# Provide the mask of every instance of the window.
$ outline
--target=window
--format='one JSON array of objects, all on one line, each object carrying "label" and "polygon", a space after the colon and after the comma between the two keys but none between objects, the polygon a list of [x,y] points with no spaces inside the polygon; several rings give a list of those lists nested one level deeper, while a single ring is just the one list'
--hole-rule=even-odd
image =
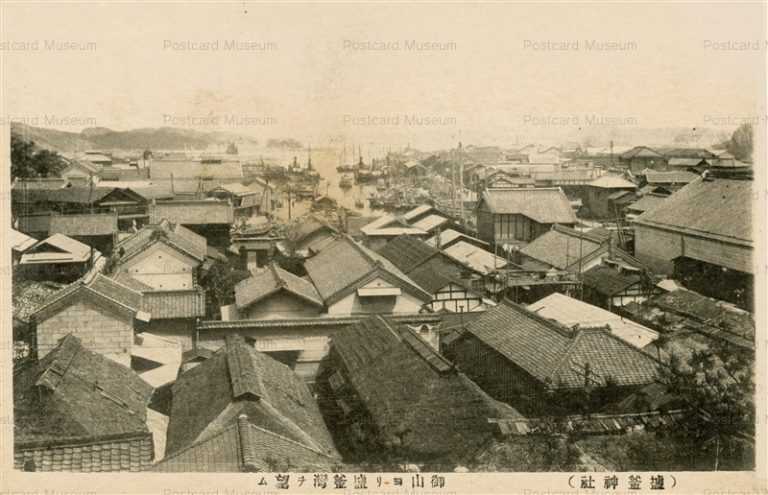
[{"label": "window", "polygon": [[334,391],[336,391],[343,387],[345,383],[344,379],[338,371],[337,371],[329,376],[328,380],[331,387]]}]

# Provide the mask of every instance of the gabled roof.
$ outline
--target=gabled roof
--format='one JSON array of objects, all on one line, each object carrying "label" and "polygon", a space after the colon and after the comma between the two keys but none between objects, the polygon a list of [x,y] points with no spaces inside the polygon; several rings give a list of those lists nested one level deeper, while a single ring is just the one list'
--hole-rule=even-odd
[{"label": "gabled roof", "polygon": [[607,240],[601,236],[592,235],[588,232],[582,232],[566,227],[556,225],[551,230],[536,238],[520,250],[523,255],[561,270],[564,270],[579,263],[579,260],[585,260],[602,248],[607,245]]},{"label": "gabled roof", "polygon": [[642,173],[646,178],[647,184],[687,184],[699,178],[697,174],[683,170],[663,171],[657,171],[646,169]]},{"label": "gabled roof", "polygon": [[636,189],[636,184],[622,177],[613,175],[604,175],[592,181],[588,184],[589,186],[607,189]]},{"label": "gabled roof", "polygon": [[621,272],[615,268],[605,265],[598,265],[582,273],[582,279],[585,286],[589,287],[606,296],[612,296],[620,293],[638,284],[642,281],[642,277],[639,273],[635,273],[623,271]]},{"label": "gabled roof", "polygon": [[497,214],[521,214],[539,223],[558,223],[571,224],[576,222],[576,217],[565,194],[558,188],[520,188],[518,189],[490,189],[483,192],[481,201],[486,203],[490,211]]},{"label": "gabled roof", "polygon": [[390,214],[388,214],[379,218],[360,228],[360,231],[367,236],[374,236],[378,235],[391,236],[395,236],[407,234],[414,235],[427,235],[426,231],[411,226],[405,221]]},{"label": "gabled roof", "polygon": [[438,241],[441,248],[445,248],[451,245],[457,240],[464,240],[470,243],[487,248],[489,246],[487,242],[452,229],[446,229],[441,231],[431,238],[425,241],[428,244],[433,247],[437,247]]},{"label": "gabled roof", "polygon": [[627,209],[635,211],[644,212],[653,208],[668,198],[668,196],[659,194],[651,193],[647,193],[636,201],[627,206]]},{"label": "gabled roof", "polygon": [[164,218],[176,224],[190,225],[213,224],[231,224],[234,220],[234,208],[230,202],[216,200],[176,200],[172,201],[155,201],[149,204],[150,223],[158,223]]},{"label": "gabled roof", "polygon": [[610,327],[612,333],[640,350],[658,337],[658,332],[611,312],[556,292],[527,306],[528,309],[543,317],[551,319],[568,327],[580,326],[585,327],[606,326]]},{"label": "gabled roof", "polygon": [[[410,329],[381,316],[371,316],[331,336],[332,350],[340,357],[342,377],[349,383],[369,414],[384,443],[400,437],[399,448],[417,455],[444,457],[455,459],[465,458],[491,439],[492,431],[488,418],[521,417],[515,410],[492,399]],[[434,414],[439,411],[440,420],[436,421]]]},{"label": "gabled roof", "polygon": [[156,224],[149,224],[119,243],[114,247],[115,253],[122,250],[121,263],[144,251],[155,242],[163,242],[168,245],[194,259],[201,262],[206,258],[208,252],[207,239],[178,224],[174,225],[165,219]]},{"label": "gabled roof", "polygon": [[90,205],[98,202],[113,192],[117,188],[107,187],[99,187],[97,186],[92,188],[88,187],[70,187],[47,191],[46,193],[47,201],[59,203],[70,203]]},{"label": "gabled roof", "polygon": [[439,214],[430,214],[417,221],[412,223],[412,227],[426,232],[430,232],[435,230],[437,228],[450,222],[450,220],[444,216]]},{"label": "gabled roof", "polygon": [[387,242],[378,252],[382,256],[388,260],[399,269],[405,273],[409,272],[420,265],[439,252],[439,251],[420,239],[407,235],[401,235]]},{"label": "gabled roof", "polygon": [[429,293],[433,294],[449,285],[451,282],[463,286],[462,278],[469,270],[463,268],[457,263],[453,261],[449,261],[445,256],[439,255],[431,258],[417,267],[408,272],[408,276],[417,284]]},{"label": "gabled roof", "polygon": [[[357,243],[346,235],[337,238],[319,253],[305,262],[305,268],[320,295],[327,304],[331,304],[341,297],[354,290],[359,286],[378,276],[389,278],[390,282],[396,284],[413,295],[425,301],[429,301],[432,297],[416,284],[399,269],[384,257]],[[343,269],[338,265],[342,259]]]},{"label": "gabled roof", "polygon": [[568,389],[581,388],[585,383],[585,370],[589,369],[589,384],[594,385],[605,385],[609,379],[619,386],[631,386],[651,383],[658,375],[657,363],[654,358],[613,335],[608,328],[584,328],[573,330],[546,319],[520,306],[505,300],[498,305],[489,309],[481,316],[467,325],[467,330],[462,337],[472,335],[526,372],[533,378],[545,385],[557,389]]},{"label": "gabled roof", "polygon": [[692,235],[724,241],[752,247],[752,180],[719,179],[705,180],[699,178],[677,191],[660,204],[644,213],[634,221],[639,224],[658,227]]},{"label": "gabled roof", "polygon": [[447,256],[462,265],[477,273],[485,275],[490,273],[497,269],[503,268],[509,264],[506,259],[496,255],[493,253],[468,242],[461,240],[441,251]]},{"label": "gabled roof", "polygon": [[69,236],[103,236],[112,235],[118,231],[118,221],[116,213],[100,213],[98,214],[54,215],[50,216],[49,233],[60,233]]},{"label": "gabled roof", "polygon": [[[256,350],[239,336],[229,335],[226,339],[226,345],[205,361],[181,375],[173,386],[173,400],[167,437],[167,452],[172,454],[220,433],[232,425],[240,415],[247,415],[250,424],[283,438],[283,443],[300,444],[297,448],[312,450],[319,455],[337,457],[331,438],[314,398],[304,382],[287,366]],[[274,457],[283,457],[276,444],[270,443],[269,453]]]},{"label": "gabled roof", "polygon": [[661,148],[658,150],[670,159],[678,158],[699,159],[705,159],[716,158],[717,156],[710,151],[703,148]]},{"label": "gabled roof", "polygon": [[69,437],[89,437],[94,438],[149,431],[146,425],[147,406],[153,389],[130,369],[98,353],[87,350],[76,336],[68,335],[62,339],[56,347],[39,361],[24,368],[14,378],[14,408],[15,444],[33,441],[48,441],[53,442]]},{"label": "gabled roof", "polygon": [[285,291],[298,297],[304,301],[322,308],[323,303],[313,284],[283,269],[273,262],[264,270],[236,284],[235,289],[235,299],[237,308],[242,309],[252,305],[280,291]]},{"label": "gabled roof", "polygon": [[[62,263],[85,262],[91,257],[91,247],[67,236],[63,234],[57,233],[39,241],[28,249],[28,251],[21,256],[20,264]],[[94,257],[101,256],[99,252],[94,250]]]},{"label": "gabled roof", "polygon": [[97,300],[104,303],[118,311],[133,315],[140,311],[142,306],[142,297],[141,293],[126,286],[113,279],[100,274],[96,274],[76,281],[55,293],[36,309],[32,315],[38,320],[44,319],[73,298],[82,295],[89,300]]},{"label": "gabled roof", "polygon": [[35,244],[38,241],[32,237],[25,234],[14,229],[11,229],[9,243],[11,246],[12,250],[19,252],[24,252]]},{"label": "gabled roof", "polygon": [[402,215],[402,218],[409,222],[413,219],[434,210],[434,206],[427,204],[423,204],[416,207],[406,212]]},{"label": "gabled roof", "polygon": [[186,448],[166,457],[160,462],[151,467],[150,471],[161,472],[255,472],[286,471],[305,472],[330,471],[339,463],[338,459],[322,453],[269,430],[252,424],[247,415],[241,415],[218,433],[213,434]]},{"label": "gabled roof", "polygon": [[657,151],[645,146],[637,146],[621,154],[619,158],[626,160],[634,158],[664,158],[664,155]]}]

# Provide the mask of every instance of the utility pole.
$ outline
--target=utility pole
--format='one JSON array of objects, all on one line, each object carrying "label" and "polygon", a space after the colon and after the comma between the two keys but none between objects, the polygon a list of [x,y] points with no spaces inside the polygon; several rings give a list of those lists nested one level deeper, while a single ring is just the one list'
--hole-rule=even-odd
[{"label": "utility pole", "polygon": [[459,140],[458,147],[459,171],[459,191],[460,213],[461,225],[464,226],[465,224],[463,192],[464,194],[463,173],[463,165],[462,148],[462,144]]}]

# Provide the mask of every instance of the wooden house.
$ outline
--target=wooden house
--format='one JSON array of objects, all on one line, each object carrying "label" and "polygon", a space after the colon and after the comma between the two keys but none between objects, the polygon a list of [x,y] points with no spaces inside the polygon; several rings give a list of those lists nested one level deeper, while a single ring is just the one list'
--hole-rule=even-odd
[{"label": "wooden house", "polygon": [[482,391],[467,377],[410,329],[381,316],[371,316],[333,335],[329,357],[322,365],[317,384],[320,405],[326,416],[338,431],[339,449],[344,452],[362,455],[374,451],[388,454],[390,462],[416,461],[454,464],[465,462],[493,440],[493,419],[521,417],[515,410],[494,400]]},{"label": "wooden house", "polygon": [[[466,329],[450,343],[445,355],[492,397],[508,403],[526,415],[544,415],[551,405],[548,398],[554,391],[565,410],[578,410],[588,405],[579,401],[584,391],[612,388],[610,399],[616,402],[658,379],[658,363],[653,357],[611,333],[610,329],[603,325],[596,327],[569,327],[562,325],[508,301],[503,301],[466,325]],[[602,403],[597,407],[607,407],[609,403]]]},{"label": "wooden house", "polygon": [[386,244],[378,253],[383,256],[415,282],[420,287],[432,295],[428,308],[433,311],[466,312],[485,310],[488,305],[493,303],[484,297],[482,289],[478,290],[473,288],[476,273],[471,267],[463,265],[455,259],[424,242],[411,236],[400,236]]},{"label": "wooden house", "polygon": [[229,201],[211,200],[192,200],[158,201],[154,200],[149,206],[149,223],[158,223],[164,219],[174,224],[182,225],[205,237],[210,245],[228,248],[230,240],[230,230],[234,220],[234,207]]},{"label": "wooden house", "polygon": [[576,223],[576,217],[565,194],[558,188],[520,188],[518,189],[490,189],[483,192],[476,211],[477,217],[478,235],[483,241],[496,245],[513,244],[525,244],[550,230],[553,224],[572,226]]},{"label": "wooden house", "polygon": [[57,233],[35,243],[22,255],[19,261],[19,267],[27,278],[38,280],[47,280],[67,283],[73,281],[82,276],[102,257],[101,253],[89,246],[62,234]]},{"label": "wooden house", "polygon": [[609,175],[603,175],[603,176],[591,182],[584,186],[585,192],[584,203],[589,217],[604,219],[616,219],[622,212],[621,207],[615,207],[619,204],[616,200],[621,198],[616,193],[627,192],[634,192],[637,188],[636,184],[622,177]]},{"label": "wooden house", "polygon": [[110,253],[118,235],[118,216],[116,212],[109,213],[93,213],[66,215],[51,215],[49,223],[49,234],[62,234],[79,241],[105,254]]},{"label": "wooden house", "polygon": [[431,301],[431,295],[421,288],[411,279],[384,257],[357,243],[345,234],[336,239],[319,253],[305,262],[305,269],[326,307],[327,313],[331,315],[345,315],[379,313],[389,314],[400,313],[418,313],[424,304]]},{"label": "wooden house", "polygon": [[182,373],[172,388],[173,399],[167,433],[167,456],[153,471],[273,471],[277,470],[328,471],[341,461],[316,403],[306,384],[287,366],[256,350],[239,336],[227,336],[225,346],[193,368]]},{"label": "wooden house", "polygon": [[45,472],[137,472],[148,468],[154,460],[162,456],[162,447],[155,444],[153,436],[160,442],[160,432],[152,426],[152,419],[158,414],[147,408],[153,389],[131,370],[91,350],[75,335],[66,335],[60,339],[48,354],[38,360],[30,360],[14,373],[13,387],[14,405],[14,467],[19,470]]},{"label": "wooden house", "polygon": [[62,289],[51,296],[32,313],[31,319],[36,330],[37,357],[42,358],[58,345],[60,339],[71,334],[78,338],[86,348],[104,355],[126,366],[130,366],[134,332],[134,319],[149,321],[149,315],[142,311],[142,294],[105,276],[98,274],[80,280]]},{"label": "wooden house", "polygon": [[754,268],[753,263],[752,180],[718,177],[711,173],[710,177],[697,179],[667,198],[658,206],[647,211],[635,219],[635,256],[655,271],[661,273],[672,274],[687,287],[709,296],[751,307]]},{"label": "wooden house", "polygon": [[267,319],[309,317],[316,316],[324,312],[324,304],[311,281],[299,277],[281,268],[276,263],[270,263],[265,269],[238,283],[235,287],[235,302],[236,313],[232,319]]}]

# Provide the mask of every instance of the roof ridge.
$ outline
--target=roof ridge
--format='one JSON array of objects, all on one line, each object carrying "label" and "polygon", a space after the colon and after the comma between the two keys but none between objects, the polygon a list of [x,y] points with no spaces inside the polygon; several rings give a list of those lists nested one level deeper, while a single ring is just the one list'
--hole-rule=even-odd
[{"label": "roof ridge", "polygon": [[241,458],[242,462],[243,470],[247,472],[254,472],[258,471],[254,449],[246,433],[249,423],[247,414],[241,413],[238,417],[235,423],[237,430],[237,436],[239,444]]},{"label": "roof ridge", "polygon": [[343,234],[342,237],[344,239],[352,245],[356,251],[362,255],[368,263],[374,267],[378,267],[382,265],[381,261],[374,259],[372,255],[368,252],[366,248],[356,242],[347,234]]},{"label": "roof ridge", "polygon": [[[537,321],[550,327],[566,338],[573,338],[573,333],[571,329],[553,320],[545,318],[537,313],[530,310],[525,307],[514,302],[506,298],[503,298],[496,307],[504,305],[511,307],[517,310],[522,310],[525,315]],[[493,311],[494,307],[486,311]],[[481,317],[476,322],[483,318]]]}]

